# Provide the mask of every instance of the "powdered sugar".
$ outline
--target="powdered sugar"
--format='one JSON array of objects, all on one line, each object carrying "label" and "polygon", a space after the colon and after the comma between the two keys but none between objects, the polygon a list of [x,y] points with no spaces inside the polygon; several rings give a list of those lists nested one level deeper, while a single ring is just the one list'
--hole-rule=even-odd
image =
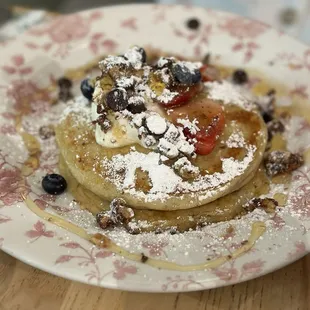
[{"label": "powdered sugar", "polygon": [[167,84],[170,82],[170,78],[169,69],[167,68],[163,68],[161,71],[161,77],[164,83]]},{"label": "powdered sugar", "polygon": [[[160,154],[152,152],[146,154],[135,152],[131,152],[125,155],[117,155],[112,157],[111,160],[104,160],[103,162],[104,166],[108,167],[110,175],[118,187],[131,193],[135,192],[136,169],[140,167],[143,171],[147,171],[152,184],[152,187],[148,196],[155,198],[158,194],[164,197],[168,197],[169,193],[173,193],[180,182],[181,178],[175,174],[171,168],[165,165],[159,164]],[[125,169],[126,173],[124,178],[115,173],[114,168],[121,169],[119,168]]]},{"label": "powdered sugar", "polygon": [[128,77],[123,76],[119,78],[116,81],[117,86],[120,87],[125,88],[125,89],[133,86],[135,83],[140,81],[141,79],[137,77],[134,76]]},{"label": "powdered sugar", "polygon": [[185,174],[185,173],[190,174],[193,176],[198,176],[200,171],[199,172],[199,168],[193,165],[186,157],[183,157],[179,159],[174,163],[173,168],[180,173],[181,176]]},{"label": "powdered sugar", "polygon": [[257,147],[253,146],[247,146],[247,150],[248,150],[247,156],[242,160],[244,161],[239,161],[232,158],[226,158],[222,159],[222,168],[224,172],[227,176],[231,173],[231,177],[229,177],[230,179],[234,175],[244,172],[245,167],[248,167],[253,159],[253,155]]},{"label": "powdered sugar", "polygon": [[188,129],[191,134],[195,135],[200,129],[197,125],[199,124],[198,120],[196,118],[191,121],[187,118],[183,119],[177,119],[177,123],[183,125],[183,127]]},{"label": "powdered sugar", "polygon": [[167,123],[165,119],[164,118],[157,114],[153,114],[146,118],[146,125],[150,132],[155,134],[158,135],[164,134],[167,129]]},{"label": "powdered sugar", "polygon": [[179,61],[178,64],[179,65],[182,67],[184,67],[188,69],[191,73],[195,73],[196,70],[202,67],[202,63],[200,62],[195,62],[183,61]]},{"label": "powdered sugar", "polygon": [[128,60],[131,65],[132,65],[134,69],[141,69],[143,62],[143,56],[140,48],[136,46],[134,46],[134,47],[128,50],[127,51],[124,55]]},{"label": "powdered sugar", "polygon": [[88,100],[83,96],[78,96],[66,103],[67,107],[64,110],[62,114],[61,113],[60,121],[63,121],[69,114],[73,117],[80,122],[92,123],[91,122],[91,105],[90,105]]},{"label": "powdered sugar", "polygon": [[[108,173],[107,178],[117,186],[117,188],[134,196],[143,198],[147,201],[161,200],[165,200],[173,193],[179,192],[181,193],[200,192],[199,199],[202,200],[212,195],[214,190],[240,175],[242,175],[253,160],[255,151],[255,146],[247,146],[247,154],[243,160],[239,161],[232,158],[226,158],[222,159],[222,168],[223,172],[217,172],[213,174],[208,174],[196,178],[194,182],[189,182],[184,180],[175,173],[172,168],[160,163],[160,154],[152,152],[146,154],[135,152],[131,152],[125,155],[118,155],[114,156],[109,160],[107,159],[103,160],[104,167],[107,167]],[[135,189],[136,168],[140,168],[148,173],[152,187],[148,193],[140,192]],[[170,143],[162,139],[162,147],[171,147],[170,152],[173,152],[174,149]],[[125,172],[124,176],[117,174],[120,170]],[[200,193],[204,190],[204,194]]]},{"label": "powdered sugar", "polygon": [[223,81],[219,82],[215,81],[213,82],[209,82],[205,83],[206,88],[210,99],[222,101],[224,104],[233,104],[237,105],[242,108],[248,110],[253,110],[255,107],[254,103],[255,97],[249,92],[242,88],[232,84],[227,81]]},{"label": "powdered sugar", "polygon": [[161,102],[165,103],[166,104],[168,103],[180,93],[177,92],[173,92],[167,89],[164,89],[161,95],[156,98]]},{"label": "powdered sugar", "polygon": [[160,57],[157,63],[158,67],[161,68],[168,64],[169,62],[168,58],[164,57]]},{"label": "powdered sugar", "polygon": [[231,135],[226,142],[227,147],[232,148],[240,148],[245,146],[245,140],[243,136],[242,132],[235,132],[231,134]]},{"label": "powdered sugar", "polygon": [[128,67],[130,63],[130,62],[123,57],[121,56],[117,56],[109,55],[103,60],[99,62],[99,68],[104,71],[108,70],[116,66],[123,65]]},{"label": "powdered sugar", "polygon": [[179,153],[179,151],[176,145],[170,142],[163,138],[162,137],[159,141],[158,148],[161,153],[165,154],[165,156],[171,159],[178,157]]}]

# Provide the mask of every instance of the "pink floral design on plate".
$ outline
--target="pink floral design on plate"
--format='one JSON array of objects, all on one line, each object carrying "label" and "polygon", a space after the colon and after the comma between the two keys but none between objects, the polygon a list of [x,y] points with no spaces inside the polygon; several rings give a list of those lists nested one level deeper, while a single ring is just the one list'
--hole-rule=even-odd
[{"label": "pink floral design on plate", "polygon": [[242,265],[241,270],[239,270],[234,266],[234,262],[230,263],[229,267],[224,266],[222,267],[217,268],[213,270],[214,274],[219,277],[222,281],[229,282],[233,282],[240,281],[244,278],[248,277],[249,276],[257,276],[262,272],[265,262],[260,259],[252,261],[251,261]]},{"label": "pink floral design on plate", "polygon": [[30,191],[29,187],[26,181],[22,175],[20,168],[14,166],[9,164],[6,160],[6,156],[2,155],[0,151],[0,159],[3,162],[0,162],[0,201],[5,205],[13,205],[19,202],[23,201],[22,195],[27,195]]},{"label": "pink floral design on plate", "polygon": [[69,262],[74,259],[79,261],[78,265],[85,267],[91,266],[92,268],[89,272],[85,274],[89,282],[93,280],[100,284],[102,280],[106,277],[111,274],[116,279],[121,280],[125,278],[127,274],[134,274],[138,271],[136,267],[128,264],[119,260],[115,260],[113,264],[115,268],[109,271],[104,274],[101,273],[99,262],[98,260],[108,258],[113,254],[111,252],[97,249],[93,246],[90,251],[84,247],[76,242],[69,242],[59,245],[68,249],[75,250],[79,251],[80,255],[62,255],[56,260],[56,264],[61,264]]},{"label": "pink floral design on plate", "polygon": [[11,218],[7,216],[3,215],[0,214],[0,224],[6,223],[12,220],[11,219]]},{"label": "pink floral design on plate", "polygon": [[202,29],[196,32],[196,31],[193,32],[189,31],[181,30],[181,28],[177,27],[174,26],[174,32],[177,37],[181,37],[186,39],[189,45],[193,47],[193,53],[195,57],[202,57],[204,52],[205,52],[209,42],[209,37],[211,36],[213,28],[212,24],[206,24],[201,27]]},{"label": "pink floral design on plate", "polygon": [[118,280],[122,280],[126,278],[126,275],[130,274],[133,275],[137,273],[137,267],[120,260],[115,260],[113,263],[115,270],[113,273],[113,277]]},{"label": "pink floral design on plate", "polygon": [[167,282],[161,286],[163,291],[167,291],[168,289],[177,290],[187,290],[191,288],[191,287],[195,287],[201,289],[205,288],[204,287],[201,283],[195,281],[193,277],[191,276],[185,277],[178,275],[177,274],[174,278],[170,277],[167,277]]},{"label": "pink floral design on plate", "polygon": [[301,56],[294,52],[284,52],[278,53],[275,59],[274,60],[275,63],[282,63],[286,65],[290,70],[294,71],[298,71],[304,69],[310,71],[310,50],[309,48],[305,50]]},{"label": "pink floral design on plate", "polygon": [[159,241],[154,243],[154,242],[143,241],[142,243],[142,247],[148,249],[150,257],[151,256],[160,256],[164,255],[167,256],[167,255],[164,250],[165,247],[168,246],[168,241]]},{"label": "pink floral design on plate", "polygon": [[220,24],[220,28],[227,33],[232,37],[237,39],[237,41],[232,47],[232,52],[237,52],[241,51],[244,52],[244,62],[247,63],[253,58],[255,53],[257,49],[262,47],[257,43],[256,38],[266,32],[269,27],[262,23],[257,21],[249,20],[236,16],[233,17],[228,17],[224,22]]},{"label": "pink floral design on plate", "polygon": [[31,49],[43,48],[45,51],[49,51],[50,49],[59,46],[56,50],[53,55],[58,56],[64,58],[68,56],[70,48],[69,43],[83,39],[90,33],[91,29],[91,24],[102,17],[102,12],[98,11],[94,11],[89,15],[87,16],[79,14],[75,14],[67,16],[61,16],[56,18],[46,26],[45,26],[30,30],[30,34],[34,36],[49,36],[50,41],[42,45],[39,45],[31,41],[26,42],[25,46]]},{"label": "pink floral design on plate", "polygon": [[[139,44],[194,57],[202,57],[206,51],[211,53],[216,61],[227,61],[228,66],[241,66],[246,68],[257,63],[261,72],[271,73],[279,82],[288,87],[287,97],[294,100],[309,99],[310,87],[306,82],[310,77],[310,49],[260,23],[226,13],[186,6],[132,5],[127,7],[113,7],[83,12],[67,16],[57,17],[48,23],[37,27],[8,44],[1,45],[0,94],[3,99],[1,107],[0,142],[0,244],[3,250],[38,267],[67,278],[106,287],[140,291],[169,292],[198,290],[244,281],[269,272],[302,256],[308,251],[310,228],[310,167],[303,167],[295,173],[289,199],[289,212],[278,213],[270,219],[266,236],[244,255],[215,269],[196,272],[185,272],[160,270],[122,258],[106,250],[97,248],[85,240],[36,217],[22,202],[24,196],[29,196],[41,210],[50,211],[64,217],[74,216],[74,203],[68,193],[57,197],[44,194],[39,184],[43,175],[57,170],[58,156],[55,139],[43,140],[38,135],[38,128],[45,122],[58,120],[60,115],[54,114],[51,103],[56,95],[46,87],[55,88],[56,81],[66,70],[80,66],[107,52],[121,54],[128,45]],[[129,249],[156,259],[165,259],[183,264],[204,262],[216,259],[222,255],[230,255],[243,246],[251,230],[246,218],[238,230],[226,229],[231,223],[219,224],[201,229],[203,234],[197,232],[171,236],[146,238],[138,236],[130,236]],[[41,145],[41,152],[37,157],[37,165],[29,172],[22,162],[29,155],[19,136],[20,130],[34,135]],[[291,134],[297,139],[303,139],[310,131],[310,124],[301,118],[299,124]],[[196,16],[201,20],[201,26],[196,32],[186,28],[185,21]],[[248,88],[255,87],[262,77],[252,74]],[[41,66],[40,57],[52,64],[52,70]],[[19,130],[16,121],[20,114],[24,115]],[[150,26],[154,35],[150,36]],[[269,247],[271,252],[265,255]],[[285,247],[281,246],[285,239]]]},{"label": "pink floral design on plate", "polygon": [[25,66],[25,60],[23,56],[19,54],[18,54],[11,57],[11,65],[4,65],[1,67],[3,71],[10,75],[14,74],[18,74],[20,76],[26,75],[32,72],[32,68],[28,66]]},{"label": "pink floral design on plate", "polygon": [[94,33],[91,37],[91,42],[90,40],[89,48],[93,53],[94,54],[98,54],[101,50],[102,52],[102,48],[108,53],[113,53],[115,50],[118,44],[113,40],[106,38],[104,33],[103,33],[97,32],[99,33]]},{"label": "pink floral design on plate", "polygon": [[298,84],[300,85],[296,85],[295,88],[290,91],[290,95],[293,96],[298,96],[302,98],[303,99],[308,99],[309,97],[308,93],[307,92],[307,85],[303,84]]},{"label": "pink floral design on plate", "polygon": [[308,167],[306,171],[304,171],[300,169],[295,173],[293,177],[294,181],[298,181],[302,184],[298,186],[293,193],[290,198],[290,202],[292,210],[296,212],[296,214],[297,214],[305,220],[309,220],[310,218],[310,178],[309,173],[310,175],[310,170]]},{"label": "pink floral design on plate", "polygon": [[288,259],[289,261],[294,260],[300,257],[306,253],[307,251],[305,243],[301,241],[297,242],[295,242],[295,250],[291,252],[288,253]]},{"label": "pink floral design on plate", "polygon": [[[6,95],[9,99],[13,101],[13,108],[16,110],[24,112],[24,113],[30,110],[31,106],[36,105],[40,106],[51,101],[51,94],[46,88],[42,88],[38,86],[37,82],[31,79],[27,79],[23,76],[18,75],[18,78],[15,78],[15,75],[20,71],[17,71],[13,73],[12,72],[13,78],[9,84],[4,85],[0,85],[1,88],[5,89]],[[25,75],[32,72],[32,68],[26,66],[27,72]]]},{"label": "pink floral design on plate", "polygon": [[130,18],[123,20],[121,23],[121,27],[123,28],[127,28],[132,30],[135,31],[137,30],[137,24],[136,26],[137,20],[136,18]]},{"label": "pink floral design on plate", "polygon": [[55,232],[50,230],[46,230],[46,226],[43,222],[39,220],[33,225],[33,229],[32,230],[28,230],[25,234],[27,237],[31,239],[30,243],[36,242],[39,238],[44,237],[48,238],[52,238],[55,236]]}]

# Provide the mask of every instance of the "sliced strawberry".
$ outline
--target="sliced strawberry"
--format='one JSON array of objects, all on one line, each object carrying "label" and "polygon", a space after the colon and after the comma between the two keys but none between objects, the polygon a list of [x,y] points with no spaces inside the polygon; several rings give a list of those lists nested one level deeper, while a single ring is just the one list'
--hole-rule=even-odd
[{"label": "sliced strawberry", "polygon": [[219,80],[220,78],[220,74],[219,70],[215,67],[211,65],[207,64],[208,65],[204,65],[200,68],[201,78],[202,76],[202,81],[205,82]]},{"label": "sliced strawberry", "polygon": [[204,155],[211,153],[215,146],[218,138],[223,131],[225,124],[224,112],[221,105],[212,100],[205,97],[205,94],[200,94],[189,102],[186,106],[178,107],[169,110],[169,118],[176,124],[180,125],[177,119],[187,119],[192,123],[195,119],[195,124],[199,130],[195,132],[191,132],[189,128],[184,128],[184,134],[190,140],[194,141],[197,154]]},{"label": "sliced strawberry", "polygon": [[195,149],[197,154],[202,155],[206,155],[211,153],[215,147],[216,143],[216,139],[210,139],[207,141],[199,141],[197,138],[197,142],[195,144]]},{"label": "sliced strawberry", "polygon": [[202,90],[202,83],[198,83],[191,86],[179,86],[172,90],[170,90],[174,92],[174,91],[179,93],[179,94],[175,96],[172,100],[167,103],[162,102],[158,102],[165,108],[168,108],[180,106],[185,104]]}]

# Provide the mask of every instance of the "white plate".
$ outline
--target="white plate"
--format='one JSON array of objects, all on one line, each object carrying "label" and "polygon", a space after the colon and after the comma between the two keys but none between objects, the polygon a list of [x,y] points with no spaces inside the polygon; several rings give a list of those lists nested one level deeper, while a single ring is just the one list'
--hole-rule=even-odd
[{"label": "white plate", "polygon": [[[39,127],[55,116],[49,113],[49,101],[54,94],[46,89],[53,79],[61,76],[66,69],[78,67],[101,54],[110,52],[121,53],[132,44],[147,45],[187,56],[201,57],[210,50],[221,64],[257,68],[271,78],[287,85],[289,94],[281,104],[290,104],[291,100],[308,98],[310,91],[309,83],[310,73],[310,48],[263,24],[227,13],[185,6],[131,5],[98,9],[56,18],[51,23],[40,26],[1,47],[0,86],[1,97],[0,114],[1,165],[0,176],[0,245],[4,251],[29,264],[51,273],[70,279],[105,287],[139,291],[186,291],[212,288],[240,282],[265,274],[290,263],[306,254],[309,245],[310,211],[310,167],[303,167],[294,173],[294,180],[290,192],[290,205],[281,213],[267,221],[267,231],[250,252],[216,269],[197,272],[177,272],[155,269],[146,265],[135,263],[94,247],[86,241],[35,216],[23,203],[21,194],[30,195],[43,208],[48,203],[56,212],[58,205],[70,214],[69,195],[60,196],[56,201],[48,201],[40,186],[40,178],[46,173],[57,169],[57,151],[53,139],[39,140],[41,144],[40,167],[21,172],[22,163],[27,157],[27,152],[20,136],[16,131],[17,114],[28,109],[28,115],[23,117],[22,124],[25,132],[36,135]],[[132,237],[127,245],[135,250],[160,259],[169,259],[185,264],[201,262],[235,250],[249,233],[250,222],[255,218],[251,217],[242,219],[237,225],[236,235],[218,239],[229,223],[221,224],[206,228],[202,234],[193,232],[182,235],[169,236],[165,234],[155,237],[144,235]],[[290,148],[294,151],[306,150],[309,146],[310,126],[301,118],[295,118],[290,130]],[[202,22],[199,31],[187,29],[186,21],[195,16]],[[265,220],[264,214],[257,212],[257,218]],[[37,166],[34,159],[32,167]]]}]

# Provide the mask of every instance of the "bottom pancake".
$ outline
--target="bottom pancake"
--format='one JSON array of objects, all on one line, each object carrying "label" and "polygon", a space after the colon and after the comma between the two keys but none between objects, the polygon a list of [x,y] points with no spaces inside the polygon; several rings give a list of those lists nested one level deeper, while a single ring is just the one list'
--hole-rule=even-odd
[{"label": "bottom pancake", "polygon": [[[169,230],[182,232],[209,224],[229,220],[244,215],[246,212],[244,206],[252,199],[268,193],[270,188],[270,182],[266,176],[264,168],[259,168],[255,174],[254,179],[245,180],[243,187],[236,191],[210,203],[194,208],[175,211],[163,211],[134,209],[134,206],[130,206],[134,211],[134,217],[125,228],[131,233],[149,232],[153,231],[158,232]],[[62,157],[61,156],[59,166],[61,174],[66,178],[68,185],[68,189],[76,201],[80,204],[81,208],[89,211],[95,215],[104,210],[109,210],[110,202],[104,200],[77,182],[71,173]]]}]

